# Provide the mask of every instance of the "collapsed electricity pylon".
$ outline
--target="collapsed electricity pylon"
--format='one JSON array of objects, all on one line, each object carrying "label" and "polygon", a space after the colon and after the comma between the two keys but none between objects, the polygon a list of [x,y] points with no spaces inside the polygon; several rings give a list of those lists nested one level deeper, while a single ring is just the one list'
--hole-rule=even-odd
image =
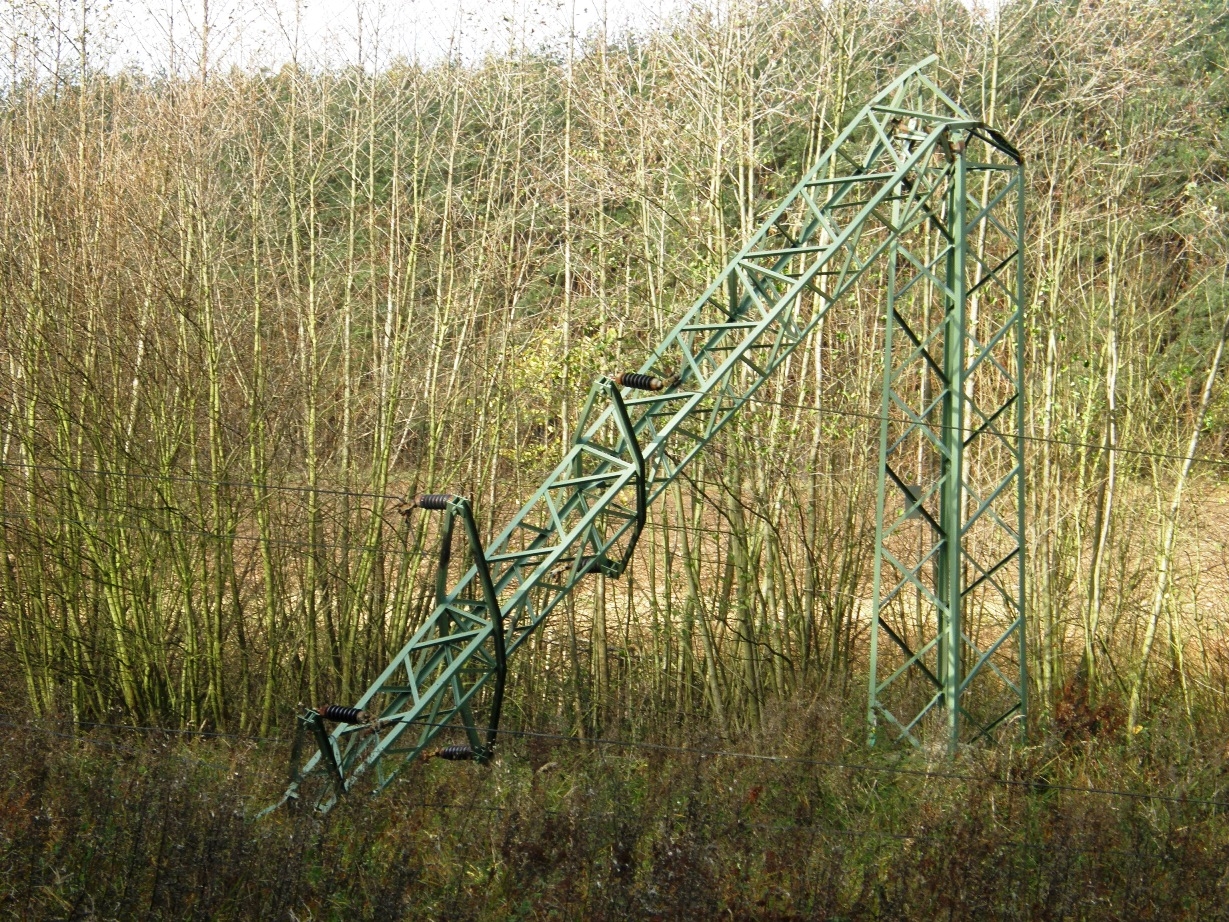
[{"label": "collapsed electricity pylon", "polygon": [[[856,116],[681,319],[638,372],[601,377],[594,383],[569,452],[507,526],[484,547],[466,499],[427,495],[409,506],[446,513],[435,610],[354,707],[332,706],[304,713],[300,726],[314,735],[318,750],[293,776],[284,800],[307,799],[323,812],[364,779],[378,792],[449,727],[466,730],[470,744],[440,748],[440,757],[487,759],[493,746],[508,657],[512,656],[588,573],[619,576],[627,566],[651,505],[856,285],[887,292],[869,712],[871,724],[916,743],[938,732],[950,745],[984,735],[1027,707],[1023,626],[1022,301],[1023,172],[1020,156],[1001,134],[964,112],[930,77],[933,57],[903,73]],[[463,519],[473,564],[451,588],[447,584],[453,518]],[[482,729],[474,719],[479,704],[491,715]]]}]

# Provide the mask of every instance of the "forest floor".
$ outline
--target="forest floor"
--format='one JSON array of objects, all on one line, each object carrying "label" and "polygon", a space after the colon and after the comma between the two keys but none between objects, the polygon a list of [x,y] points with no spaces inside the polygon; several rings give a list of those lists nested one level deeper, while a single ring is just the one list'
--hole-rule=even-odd
[{"label": "forest floor", "polygon": [[1195,726],[1182,714],[1158,714],[1129,747],[1112,719],[1098,724],[1078,707],[1068,708],[1066,722],[1029,746],[969,749],[952,759],[860,746],[854,709],[811,702],[776,707],[770,728],[723,741],[680,733],[618,746],[531,734],[509,734],[489,767],[432,760],[414,765],[380,798],[350,797],[323,818],[304,809],[251,818],[281,793],[286,747],[226,737],[198,738],[50,724],[5,726],[0,770],[0,917],[20,919],[765,919],[1229,919],[1229,796],[1223,726]]}]

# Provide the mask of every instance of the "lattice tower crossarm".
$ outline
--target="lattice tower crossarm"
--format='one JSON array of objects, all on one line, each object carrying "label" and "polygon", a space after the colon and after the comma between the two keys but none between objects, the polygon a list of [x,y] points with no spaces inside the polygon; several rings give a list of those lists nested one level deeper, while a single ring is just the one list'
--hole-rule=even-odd
[{"label": "lattice tower crossarm", "polygon": [[[1013,605],[1003,637],[1019,640],[1019,680],[1012,715],[1025,710],[1022,621],[1020,400],[1022,177],[1019,155],[1000,134],[962,111],[929,74],[937,64],[933,57],[903,73],[860,111],[678,322],[635,376],[600,377],[591,391],[570,450],[514,518],[484,549],[474,528],[466,527],[475,564],[449,589],[441,581],[436,609],[355,705],[363,720],[326,729],[316,711],[301,718],[315,735],[318,750],[293,777],[283,801],[307,797],[322,811],[362,783],[378,792],[450,725],[467,730],[475,754],[485,753],[472,712],[480,702],[497,706],[505,659],[515,654],[587,573],[621,574],[627,567],[650,506],[858,283],[888,281],[884,414],[878,496],[873,637],[885,633],[908,651],[886,682],[874,674],[887,660],[873,651],[870,713],[917,741],[924,719],[950,701],[957,715],[976,675],[998,663],[963,655],[980,633],[952,642],[966,622],[958,614],[973,596],[967,573],[1001,589],[999,574],[1015,566],[1021,590],[1002,594]],[[1016,543],[1009,562],[982,566],[963,551],[968,525],[992,517]],[[1007,448],[975,459],[979,475],[994,466],[1003,484],[994,495],[983,495],[962,472],[960,443],[984,436]],[[919,715],[904,716],[890,696],[913,673],[934,678],[944,698],[923,700]],[[928,637],[921,641],[894,619],[904,596],[903,581],[930,607]],[[1008,408],[982,413],[976,371],[991,364],[1011,383],[992,392]],[[903,560],[896,543],[918,518],[933,530],[921,562]],[[897,457],[921,438],[938,458],[928,480]],[[901,379],[919,365],[944,383],[920,396]],[[968,176],[991,176],[992,201],[975,201]],[[884,485],[898,482],[907,494],[910,476],[919,487],[911,510]],[[918,322],[912,313],[937,299],[933,329]],[[1000,221],[999,205],[1009,199],[1020,202],[1010,221]],[[994,504],[1010,487],[1017,505],[1005,512]],[[448,516],[470,516],[467,507],[448,497]],[[1017,350],[1005,366],[996,351],[1004,342]],[[996,323],[1007,318],[982,344],[975,335]],[[947,728],[955,740],[961,723],[953,716]],[[932,559],[942,560],[933,574],[925,567]],[[993,652],[1007,652],[1000,638]]]}]

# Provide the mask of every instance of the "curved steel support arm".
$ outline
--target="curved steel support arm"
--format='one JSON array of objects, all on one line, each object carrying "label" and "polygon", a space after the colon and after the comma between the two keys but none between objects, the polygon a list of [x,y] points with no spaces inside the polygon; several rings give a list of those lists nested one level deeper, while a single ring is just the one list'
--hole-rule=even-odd
[{"label": "curved steel support arm", "polygon": [[442,510],[446,513],[441,532],[441,543],[436,584],[437,605],[443,605],[448,597],[448,571],[451,559],[451,543],[456,518],[460,518],[466,535],[491,625],[495,662],[491,708],[484,743],[479,741],[477,729],[466,706],[466,729],[478,761],[488,761],[492,753],[497,735],[506,680],[506,653],[503,618],[484,548],[473,513],[471,502],[465,496],[427,495],[419,497],[417,508]]}]

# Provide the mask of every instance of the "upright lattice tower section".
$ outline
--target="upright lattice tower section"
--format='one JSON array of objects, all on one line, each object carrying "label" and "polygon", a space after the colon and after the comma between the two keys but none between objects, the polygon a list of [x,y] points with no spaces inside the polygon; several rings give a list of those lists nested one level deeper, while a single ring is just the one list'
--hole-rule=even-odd
[{"label": "upright lattice tower section", "polygon": [[1026,711],[1023,428],[1024,172],[1020,154],[1000,133],[972,119],[920,71],[899,101],[869,107],[867,130],[880,138],[896,135],[894,162],[915,162],[894,200],[876,213],[880,236],[887,242],[884,287],[884,346],[869,707],[872,732],[912,741],[944,739],[950,747],[985,736],[1013,718],[1023,723]]}]

